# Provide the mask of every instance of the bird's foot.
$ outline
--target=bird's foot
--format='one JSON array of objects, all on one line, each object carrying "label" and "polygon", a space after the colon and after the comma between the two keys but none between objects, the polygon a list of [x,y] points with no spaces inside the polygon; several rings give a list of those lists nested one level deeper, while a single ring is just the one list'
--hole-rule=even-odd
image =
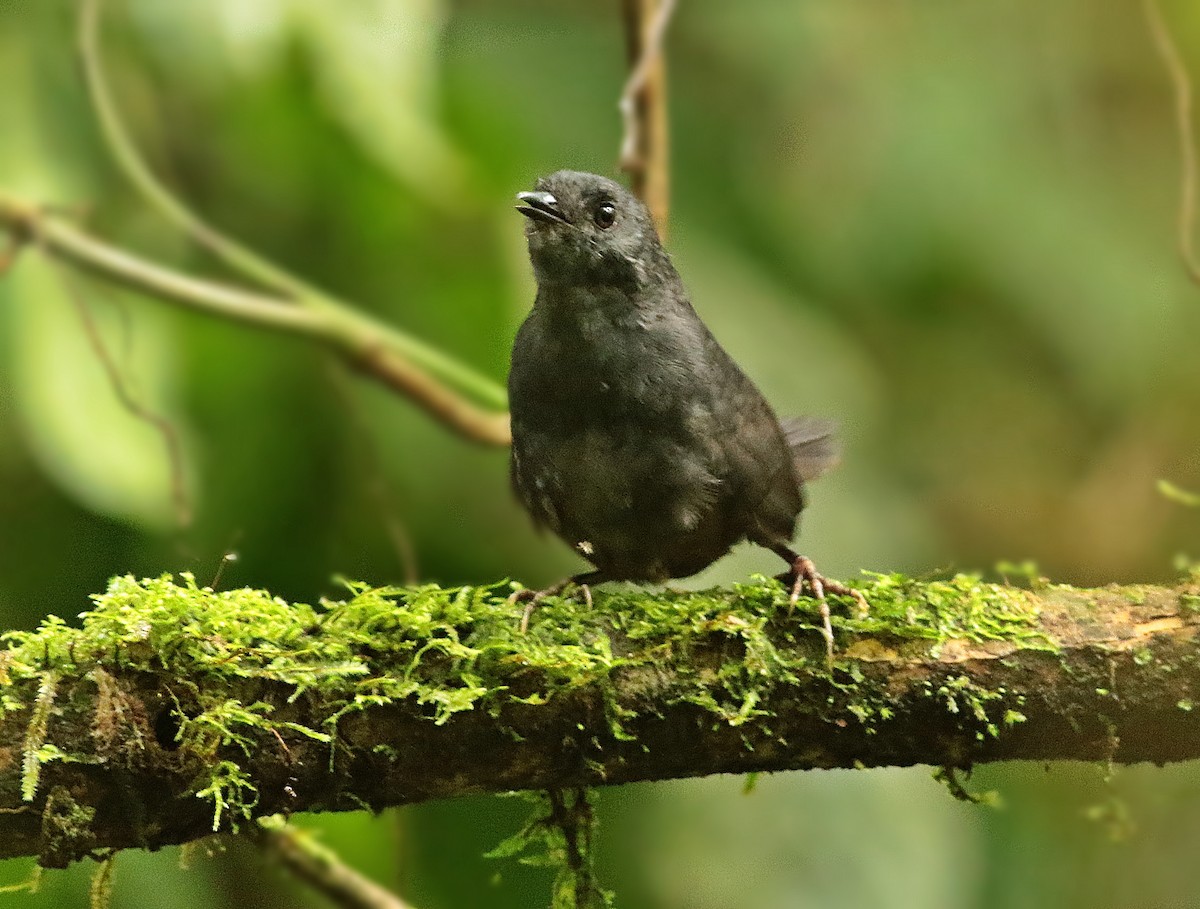
[{"label": "bird's foot", "polygon": [[795,555],[791,560],[791,570],[779,577],[786,585],[790,585],[789,606],[794,607],[806,583],[812,595],[817,600],[822,623],[822,634],[825,640],[827,661],[832,666],[834,647],[834,639],[829,606],[826,597],[826,592],[853,598],[857,605],[859,613],[864,614],[869,611],[869,604],[861,591],[825,577],[818,572],[812,560],[805,556]]},{"label": "bird's foot", "polygon": [[526,603],[518,628],[522,634],[527,632],[531,616],[538,603],[547,597],[559,594],[572,585],[577,588],[576,595],[581,595],[585,604],[590,609],[594,606],[589,584],[585,578],[590,578],[596,572],[590,572],[585,575],[572,576],[541,590],[521,589],[513,592],[508,598],[508,602],[513,604]]}]

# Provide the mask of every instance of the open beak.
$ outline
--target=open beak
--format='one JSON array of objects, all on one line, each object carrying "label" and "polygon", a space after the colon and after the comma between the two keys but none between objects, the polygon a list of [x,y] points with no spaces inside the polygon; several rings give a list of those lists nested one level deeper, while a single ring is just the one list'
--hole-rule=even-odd
[{"label": "open beak", "polygon": [[532,220],[543,221],[551,223],[569,224],[568,220],[562,215],[556,199],[551,193],[542,191],[522,192],[517,195],[518,204],[515,209]]}]

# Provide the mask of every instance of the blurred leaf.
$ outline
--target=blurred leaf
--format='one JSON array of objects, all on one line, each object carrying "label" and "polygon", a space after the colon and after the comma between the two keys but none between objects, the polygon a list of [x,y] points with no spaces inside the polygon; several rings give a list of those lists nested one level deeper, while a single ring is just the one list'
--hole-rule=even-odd
[{"label": "blurred leaf", "polygon": [[[168,463],[160,434],[129,412],[117,398],[102,365],[93,350],[60,273],[30,245],[7,277],[10,306],[6,343],[10,346],[12,398],[31,452],[45,472],[73,496],[97,512],[158,528],[168,527],[173,519]],[[105,305],[85,277],[69,273],[99,325],[107,348],[143,405],[160,414],[166,411],[175,352],[164,313],[156,308],[134,314]],[[7,184],[37,200],[76,198],[78,181],[66,160],[56,155],[43,134],[30,126],[39,123],[37,83],[31,76],[36,63],[23,48],[15,47],[3,56],[3,74],[27,90],[15,92],[8,101],[7,112],[27,127],[16,134],[16,141],[0,146],[0,170]]]},{"label": "blurred leaf", "polygon": [[[246,91],[280,67],[292,40],[311,51],[310,64],[326,113],[345,130],[365,155],[432,207],[459,213],[473,202],[471,164],[443,130],[437,119],[438,51],[446,14],[442,0],[361,0],[352,4],[329,3],[325,0],[216,0],[201,4],[164,4],[155,0],[136,0],[134,11],[150,47],[173,71],[181,60],[207,81],[238,81]],[[222,80],[221,64],[229,67]],[[239,90],[226,83],[224,90]]]},{"label": "blurred leaf", "polygon": [[1167,499],[1189,507],[1200,507],[1200,494],[1189,492],[1178,487],[1164,479],[1158,479],[1157,488],[1160,494]]},{"label": "blurred leaf", "polygon": [[[118,399],[57,274],[46,261],[29,256],[14,273],[12,295],[16,304],[11,322],[14,351],[12,374],[17,407],[31,450],[44,470],[81,502],[101,513],[158,528],[170,527],[173,517],[169,466],[161,435],[127,410]],[[166,412],[172,373],[172,335],[161,311],[139,311],[131,328],[132,340],[126,351],[117,340],[122,330],[120,314],[91,300],[94,316],[104,331],[106,345],[126,376],[134,376],[139,403],[158,413]]]}]

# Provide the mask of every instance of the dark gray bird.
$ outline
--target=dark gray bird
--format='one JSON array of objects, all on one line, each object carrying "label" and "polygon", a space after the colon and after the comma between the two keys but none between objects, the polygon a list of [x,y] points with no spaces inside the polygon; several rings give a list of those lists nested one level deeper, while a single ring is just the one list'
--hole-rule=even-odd
[{"label": "dark gray bird", "polygon": [[512,422],[511,478],[517,495],[539,526],[551,529],[596,567],[540,592],[522,591],[517,597],[528,601],[523,628],[537,599],[573,584],[585,586],[612,580],[660,582],[699,573],[744,538],[774,551],[788,563],[793,602],[806,582],[821,603],[826,642],[832,653],[832,634],[824,591],[862,595],[819,576],[810,561],[790,548],[804,501],[804,484],[835,464],[838,454],[830,423],[805,417],[780,422],[758,389],[719,344],[696,313],[643,204],[620,184],[593,174],[561,170],[538,181],[536,191],[519,193],[517,210],[527,217],[526,236],[538,288],[533,308],[515,338],[508,384]]}]

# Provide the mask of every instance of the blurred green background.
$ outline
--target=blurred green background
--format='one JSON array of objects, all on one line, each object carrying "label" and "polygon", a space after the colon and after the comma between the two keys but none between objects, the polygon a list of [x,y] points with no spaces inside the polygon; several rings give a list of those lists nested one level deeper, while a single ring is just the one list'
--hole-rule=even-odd
[{"label": "blurred green background", "polygon": [[[815,488],[802,546],[828,574],[847,577],[863,567],[923,573],[1031,557],[1054,579],[1082,584],[1171,578],[1178,554],[1200,555],[1200,515],[1158,495],[1157,478],[1200,489],[1200,295],[1175,260],[1176,148],[1168,86],[1137,4],[1078,0],[894,0],[890,2],[685,0],[669,37],[674,199],[670,248],[703,316],[781,410],[837,416],[849,441],[844,467]],[[512,195],[559,166],[611,173],[620,135],[616,104],[625,69],[618,3],[547,0],[116,0],[105,29],[112,79],[138,142],[170,185],[216,223],[294,270],[503,380],[511,338],[534,294]],[[340,374],[312,345],[204,318],[89,282],[84,292],[143,401],[169,415],[182,433],[198,521],[183,534],[174,525],[161,440],[117,404],[58,276],[32,253],[0,282],[0,627],[30,627],[49,611],[73,617],[113,574],[193,570],[203,583],[232,550],[221,584],[259,586],[305,602],[337,590],[331,579],[549,582],[578,565],[560,542],[536,536],[508,492],[505,453],[466,445],[381,388]],[[959,805],[924,770],[792,773],[763,779],[749,796],[735,777],[629,787],[600,794],[602,876],[624,907],[1089,907],[1180,907],[1200,904],[1200,772],[1194,767],[1010,766],[981,769],[971,785],[1003,794],[999,811]],[[73,5],[65,0],[0,1],[0,186],[75,211],[100,235],[188,271],[228,278],[132,194],[101,146],[72,58]],[[310,821],[358,866],[424,908],[544,906],[549,880],[542,872],[479,858],[525,818],[523,802],[491,797]],[[234,843],[189,850],[122,854],[116,868],[115,907],[322,906],[251,849]],[[40,895],[3,897],[27,908],[85,905],[89,866],[47,875]],[[1200,73],[1200,6],[1164,3],[1184,53]],[[722,583],[776,567],[768,554],[739,551],[694,582]],[[0,862],[0,885],[24,878],[31,862]],[[387,529],[396,521],[411,541],[415,566]]]}]

